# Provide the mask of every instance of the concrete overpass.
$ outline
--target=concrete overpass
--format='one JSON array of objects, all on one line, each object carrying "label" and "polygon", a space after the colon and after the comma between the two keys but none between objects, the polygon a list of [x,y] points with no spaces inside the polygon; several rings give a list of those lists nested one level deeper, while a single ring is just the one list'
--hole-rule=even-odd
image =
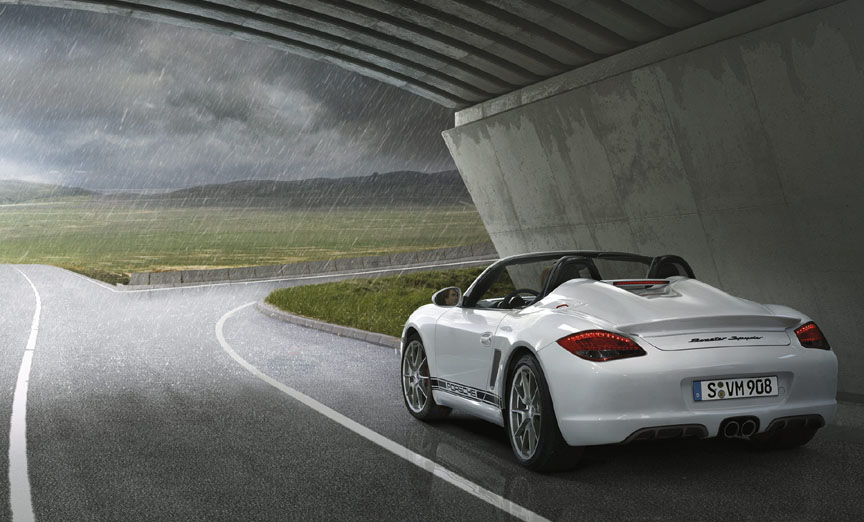
[{"label": "concrete overpass", "polygon": [[864,274],[858,265],[864,257],[864,47],[864,0],[261,0],[257,1],[109,0],[0,0],[4,3],[45,5],[127,15],[222,33],[335,64],[457,109],[456,126],[443,135],[498,250],[503,255],[530,250],[568,248],[629,250],[647,254],[679,253],[691,261],[699,278],[756,301],[787,304],[806,311],[819,322],[841,359],[841,397],[864,401],[864,346],[856,331],[864,322]]},{"label": "concrete overpass", "polygon": [[323,60],[410,91],[448,107],[465,108],[699,24],[760,1],[751,0],[351,0],[0,0],[0,4],[24,4],[62,7],[123,15],[197,28],[255,42],[317,60]]}]

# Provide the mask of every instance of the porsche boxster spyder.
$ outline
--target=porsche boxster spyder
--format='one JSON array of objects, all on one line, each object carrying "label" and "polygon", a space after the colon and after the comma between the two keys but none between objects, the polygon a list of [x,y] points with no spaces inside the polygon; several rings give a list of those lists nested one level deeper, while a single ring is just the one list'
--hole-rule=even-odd
[{"label": "porsche boxster spyder", "polygon": [[464,293],[457,287],[446,288],[433,295],[433,302],[414,311],[403,329],[401,352],[401,386],[407,411],[420,420],[440,418],[454,408],[505,427],[517,462],[531,469],[546,470],[571,466],[586,446],[675,437],[722,437],[746,439],[761,448],[793,448],[807,443],[833,416],[836,408],[837,360],[820,328],[805,314],[784,306],[760,304],[733,296],[696,279],[689,264],[679,256],[650,257],[616,252],[571,251],[531,253],[504,258],[488,267]]}]

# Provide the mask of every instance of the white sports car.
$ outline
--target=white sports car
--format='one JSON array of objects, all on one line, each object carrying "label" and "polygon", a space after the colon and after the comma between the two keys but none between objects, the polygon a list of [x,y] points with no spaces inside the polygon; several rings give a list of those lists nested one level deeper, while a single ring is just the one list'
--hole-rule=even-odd
[{"label": "white sports car", "polygon": [[758,304],[728,294],[695,279],[689,263],[677,256],[648,257],[626,253],[576,251],[532,253],[505,258],[488,267],[463,294],[454,286],[435,293],[432,304],[420,307],[409,318],[402,334],[401,381],[405,406],[419,420],[443,417],[452,407],[505,427],[517,460],[529,469],[546,470],[572,466],[584,446],[660,438],[717,436],[747,439],[761,448],[791,448],[806,444],[836,411],[837,360],[821,330],[805,314],[784,306]]}]

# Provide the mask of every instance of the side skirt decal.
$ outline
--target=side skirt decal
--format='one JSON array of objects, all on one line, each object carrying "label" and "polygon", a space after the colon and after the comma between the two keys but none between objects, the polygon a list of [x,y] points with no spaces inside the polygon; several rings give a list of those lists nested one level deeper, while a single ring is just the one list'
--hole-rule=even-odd
[{"label": "side skirt decal", "polygon": [[432,389],[452,394],[461,397],[491,405],[499,408],[503,408],[503,400],[498,396],[487,391],[467,386],[442,379],[433,377],[429,380]]}]

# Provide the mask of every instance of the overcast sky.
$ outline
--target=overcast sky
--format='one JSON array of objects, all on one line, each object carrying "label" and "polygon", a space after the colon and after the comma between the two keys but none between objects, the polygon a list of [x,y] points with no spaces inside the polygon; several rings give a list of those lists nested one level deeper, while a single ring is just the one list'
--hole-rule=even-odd
[{"label": "overcast sky", "polygon": [[439,133],[453,124],[453,111],[409,93],[334,66],[211,33],[129,18],[68,10],[9,5],[0,8],[0,177],[101,189],[136,188],[169,188],[246,179],[291,179],[360,175],[398,170],[440,171],[455,168]]}]

